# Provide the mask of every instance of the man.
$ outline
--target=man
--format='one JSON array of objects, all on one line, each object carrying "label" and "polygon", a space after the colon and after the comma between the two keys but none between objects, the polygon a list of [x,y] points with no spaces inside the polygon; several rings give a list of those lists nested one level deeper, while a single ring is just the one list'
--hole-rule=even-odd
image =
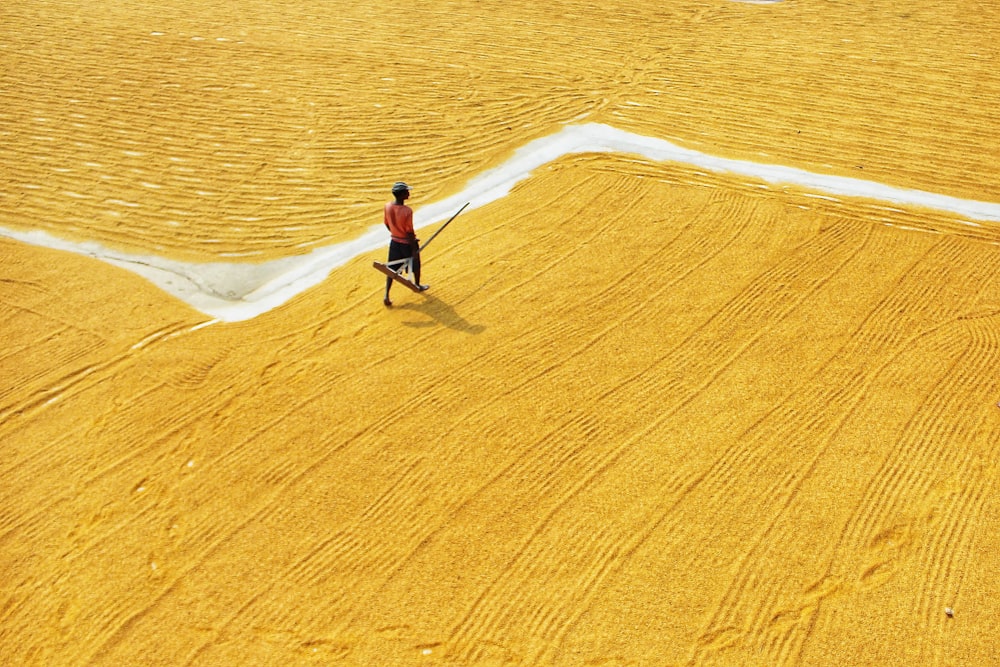
[{"label": "man", "polygon": [[[387,263],[390,268],[399,271],[401,264],[391,264],[398,260],[411,259],[411,268],[415,282],[422,292],[430,287],[420,283],[420,266],[419,243],[413,227],[413,213],[411,208],[404,203],[410,197],[410,189],[405,182],[397,182],[391,187],[395,201],[386,204],[384,210],[384,223],[391,234]],[[387,276],[384,302],[385,307],[391,307],[392,303],[389,296],[393,280]]]}]

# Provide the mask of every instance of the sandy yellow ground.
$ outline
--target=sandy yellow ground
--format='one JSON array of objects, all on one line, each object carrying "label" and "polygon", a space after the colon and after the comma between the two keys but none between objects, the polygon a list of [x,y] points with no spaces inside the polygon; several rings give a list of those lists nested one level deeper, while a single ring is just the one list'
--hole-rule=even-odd
[{"label": "sandy yellow ground", "polygon": [[[380,305],[381,278],[361,256],[285,306],[241,324],[215,323],[133,275],[86,258],[0,240],[0,665],[690,665],[997,664],[1000,401],[1000,229],[872,202],[843,201],[617,154],[558,159],[496,203],[464,214],[427,255],[427,298],[397,290],[392,311]],[[411,6],[308,2],[14,2],[0,7],[0,224],[186,259],[283,256],[350,238],[377,221],[389,182],[412,180],[415,206],[458,191],[469,178],[566,122],[599,121],[710,152],[1000,202],[997,8],[979,2],[676,2],[423,2]]]}]

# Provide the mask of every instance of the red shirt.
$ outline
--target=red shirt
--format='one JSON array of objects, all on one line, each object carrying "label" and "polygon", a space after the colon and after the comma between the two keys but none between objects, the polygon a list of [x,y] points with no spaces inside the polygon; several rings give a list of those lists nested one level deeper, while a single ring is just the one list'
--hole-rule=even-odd
[{"label": "red shirt", "polygon": [[384,214],[384,223],[390,232],[392,240],[404,243],[411,243],[415,240],[415,235],[412,218],[413,214],[412,210],[409,206],[396,204],[395,202],[390,202],[385,205]]}]

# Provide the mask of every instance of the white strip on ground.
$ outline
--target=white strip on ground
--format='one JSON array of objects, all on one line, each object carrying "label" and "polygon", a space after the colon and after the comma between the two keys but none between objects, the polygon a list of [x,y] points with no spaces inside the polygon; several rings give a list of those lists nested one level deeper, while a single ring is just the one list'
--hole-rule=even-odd
[{"label": "white strip on ground", "polygon": [[[569,125],[555,134],[532,141],[516,151],[508,161],[473,178],[462,192],[414,211],[416,228],[446,220],[466,201],[473,210],[506,196],[515,184],[529,177],[534,170],[567,154],[610,152],[634,154],[653,161],[682,163],[713,172],[743,175],[777,185],[788,184],[837,196],[860,197],[944,211],[969,220],[1000,222],[1000,204],[957,198],[929,192],[896,188],[872,181],[814,173],[794,168],[718,157],[683,148],[665,140],[627,132],[604,124]],[[82,254],[128,269],[203,312],[223,322],[249,320],[280,305],[326,278],[332,270],[359,255],[385,246],[388,240],[381,222],[355,240],[317,249],[307,255],[285,258],[259,264],[215,262],[209,263],[182,262],[152,255],[136,255],[110,249],[94,242],[71,242],[40,231],[25,232],[0,228],[0,235],[31,244]]]}]

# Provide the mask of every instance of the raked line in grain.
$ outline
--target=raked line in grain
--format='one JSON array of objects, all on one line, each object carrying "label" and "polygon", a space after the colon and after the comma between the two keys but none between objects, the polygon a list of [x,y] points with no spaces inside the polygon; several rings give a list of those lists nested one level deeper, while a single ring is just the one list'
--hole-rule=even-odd
[{"label": "raked line in grain", "polygon": [[[684,148],[665,140],[631,133],[601,124],[568,125],[555,134],[532,141],[516,151],[508,161],[473,178],[460,193],[416,210],[415,223],[418,228],[444,220],[466,200],[473,209],[505,197],[515,184],[527,178],[536,169],[565,155],[598,152],[633,153],[654,161],[682,163],[714,172],[736,174],[775,184],[789,184],[836,196],[859,197],[939,210],[971,220],[1000,222],[1000,203],[964,199],[923,191],[897,188],[872,181],[815,173],[790,167],[723,158]],[[206,263],[183,262],[152,255],[133,255],[89,242],[79,243],[61,239],[42,231],[22,231],[0,228],[0,234],[27,243],[87,255],[133,271],[191,306],[224,322],[251,319],[278,306],[325,279],[330,271],[357,256],[385,245],[385,230],[376,223],[365,234],[351,241],[317,249],[307,255],[284,258],[260,264],[214,262]]]}]

